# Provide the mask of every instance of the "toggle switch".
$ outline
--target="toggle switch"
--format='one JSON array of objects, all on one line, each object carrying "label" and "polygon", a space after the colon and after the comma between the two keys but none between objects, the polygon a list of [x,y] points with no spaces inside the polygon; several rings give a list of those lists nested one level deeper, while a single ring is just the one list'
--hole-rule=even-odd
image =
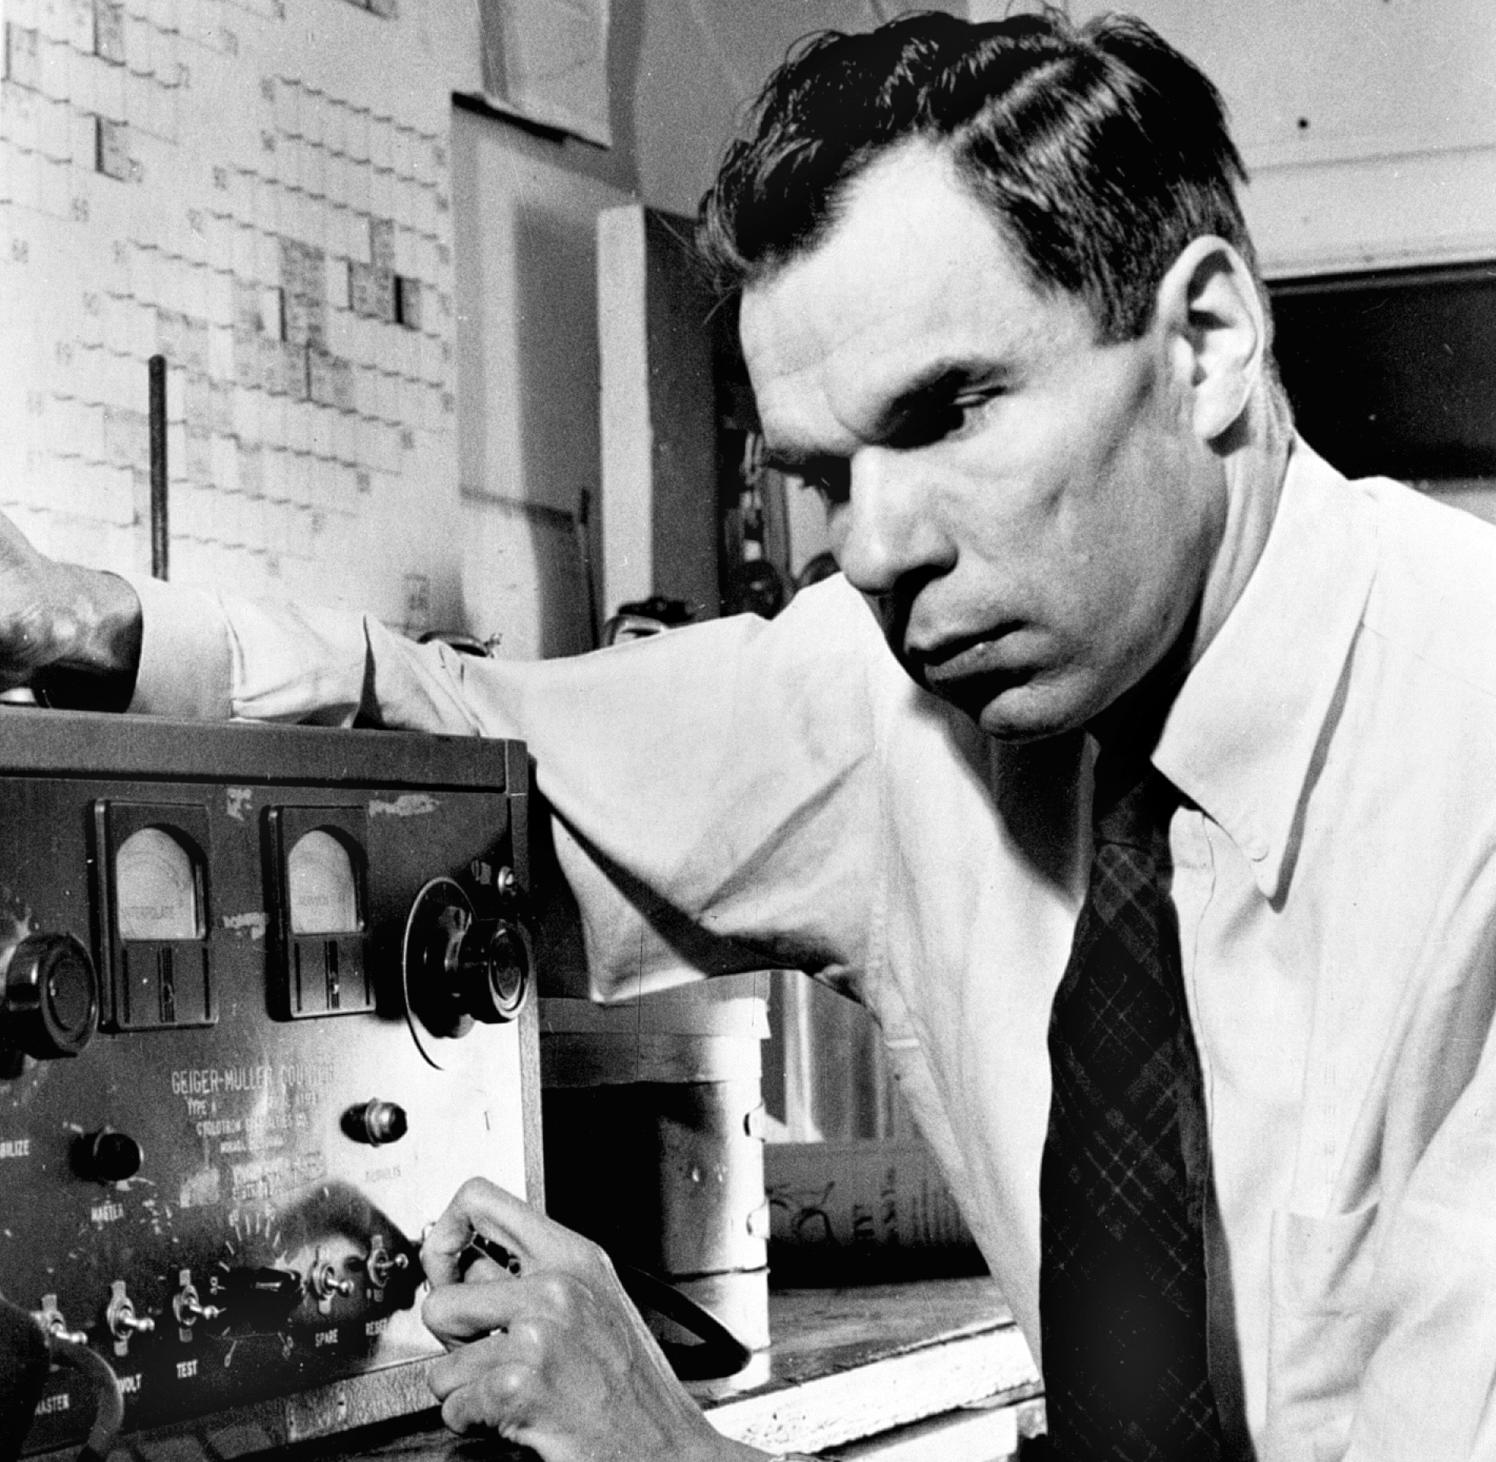
[{"label": "toggle switch", "polygon": [[324,1262],[313,1269],[310,1285],[312,1292],[319,1302],[319,1309],[326,1314],[334,1297],[350,1297],[358,1287],[352,1279],[339,1277],[338,1268],[333,1262]]},{"label": "toggle switch", "polygon": [[138,1314],[126,1291],[126,1283],[120,1279],[111,1284],[111,1297],[105,1311],[105,1324],[115,1341],[115,1353],[123,1356],[127,1351],[130,1340],[135,1334],[148,1334],[154,1331],[156,1323],[149,1317]]},{"label": "toggle switch", "polygon": [[49,1294],[42,1296],[41,1309],[33,1313],[33,1317],[46,1333],[59,1339],[79,1344],[86,1344],[87,1336],[85,1332],[71,1329],[59,1308],[56,1294]]},{"label": "toggle switch", "polygon": [[222,1310],[216,1306],[203,1304],[200,1295],[192,1281],[190,1269],[183,1269],[179,1275],[179,1289],[172,1299],[172,1310],[179,1327],[179,1337],[184,1340],[189,1339],[192,1328],[201,1320],[209,1329],[222,1315]]},{"label": "toggle switch", "polygon": [[365,1262],[366,1271],[372,1288],[379,1290],[387,1288],[391,1279],[397,1274],[408,1270],[410,1265],[409,1255],[403,1252],[392,1252],[385,1247],[380,1237],[375,1235],[374,1244]]}]

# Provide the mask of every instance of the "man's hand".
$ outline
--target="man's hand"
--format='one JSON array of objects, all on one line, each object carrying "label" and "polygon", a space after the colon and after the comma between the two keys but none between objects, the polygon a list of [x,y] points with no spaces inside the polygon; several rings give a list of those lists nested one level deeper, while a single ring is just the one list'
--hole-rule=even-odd
[{"label": "man's hand", "polygon": [[141,610],[138,597],[125,581],[112,574],[57,562],[40,553],[9,520],[0,514],[0,690],[31,684],[36,680],[66,677],[71,687],[93,683],[99,693],[68,697],[90,704],[127,702],[140,658]]},{"label": "man's hand", "polygon": [[[546,1462],[743,1462],[765,1455],[718,1435],[678,1380],[636,1310],[624,1293],[605,1254],[597,1245],[552,1222],[492,1183],[474,1178],[464,1185],[427,1237],[421,1256],[433,1289],[424,1306],[424,1321],[452,1352],[434,1364],[428,1376],[448,1427],[460,1433],[487,1429],[534,1450]],[[475,1237],[499,1245],[517,1261],[517,1276],[486,1256],[467,1264]]]}]

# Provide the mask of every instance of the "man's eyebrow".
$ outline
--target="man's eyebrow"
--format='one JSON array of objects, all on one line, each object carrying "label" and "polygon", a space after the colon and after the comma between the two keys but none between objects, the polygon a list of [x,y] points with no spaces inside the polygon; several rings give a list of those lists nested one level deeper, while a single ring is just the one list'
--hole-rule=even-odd
[{"label": "man's eyebrow", "polygon": [[[901,384],[896,393],[880,406],[865,435],[870,443],[887,440],[925,409],[947,405],[953,394],[973,386],[998,384],[1007,379],[1010,371],[999,359],[985,355],[942,358],[926,365],[916,375]],[[841,461],[840,454],[801,449],[765,442],[762,459],[764,466],[792,475],[806,475],[818,467]]]}]

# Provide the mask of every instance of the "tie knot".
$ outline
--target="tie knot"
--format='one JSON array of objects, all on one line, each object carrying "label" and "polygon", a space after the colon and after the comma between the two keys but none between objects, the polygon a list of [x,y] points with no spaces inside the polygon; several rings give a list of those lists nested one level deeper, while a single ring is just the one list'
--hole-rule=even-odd
[{"label": "tie knot", "polygon": [[1178,800],[1173,787],[1143,754],[1130,747],[1113,750],[1103,749],[1096,763],[1093,803],[1093,832],[1095,845],[1112,844],[1152,849],[1159,838],[1166,838],[1169,819]]}]

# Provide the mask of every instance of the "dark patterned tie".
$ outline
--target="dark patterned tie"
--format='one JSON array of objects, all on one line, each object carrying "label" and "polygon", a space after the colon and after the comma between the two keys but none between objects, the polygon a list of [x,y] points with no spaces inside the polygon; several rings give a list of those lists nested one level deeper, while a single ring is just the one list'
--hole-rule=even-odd
[{"label": "dark patterned tie", "polygon": [[1070,957],[1055,998],[1049,1032],[1053,1095],[1041,1175],[1041,1314],[1050,1450],[1059,1462],[1213,1462],[1222,1454],[1220,1426],[1206,1368],[1206,1294],[1202,1226],[1209,1165],[1199,1065],[1185,1006],[1177,925],[1169,894],[1168,821],[1178,796],[1144,757],[1104,751],[1097,767],[1094,862]]}]

